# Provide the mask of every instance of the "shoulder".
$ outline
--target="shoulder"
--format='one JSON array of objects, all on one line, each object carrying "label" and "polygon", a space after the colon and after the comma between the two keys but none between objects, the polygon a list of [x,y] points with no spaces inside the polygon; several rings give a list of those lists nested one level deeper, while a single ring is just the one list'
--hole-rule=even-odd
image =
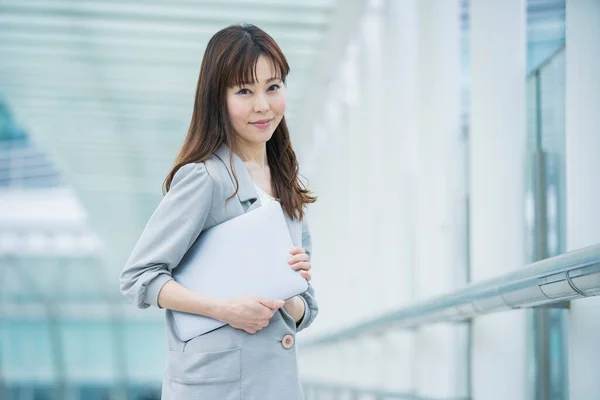
[{"label": "shoulder", "polygon": [[192,185],[205,181],[210,183],[210,176],[208,172],[204,162],[198,163],[191,163],[185,164],[178,169],[174,175],[171,183],[171,187]]},{"label": "shoulder", "polygon": [[230,176],[227,168],[220,158],[213,154],[207,159],[201,162],[195,162],[182,165],[174,176],[170,188],[190,186],[207,188],[205,187],[210,186],[215,192],[228,191],[232,185]]},{"label": "shoulder", "polygon": [[219,158],[212,154],[207,160],[200,162],[196,162],[185,164],[178,169],[173,178],[173,184],[177,183],[190,177],[196,177],[205,176],[210,179],[215,183],[221,183],[223,179],[229,177],[227,170]]}]

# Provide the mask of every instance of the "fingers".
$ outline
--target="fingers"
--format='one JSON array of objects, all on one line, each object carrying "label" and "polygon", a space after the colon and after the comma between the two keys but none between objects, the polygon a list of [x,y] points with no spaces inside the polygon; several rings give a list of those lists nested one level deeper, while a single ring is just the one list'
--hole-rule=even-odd
[{"label": "fingers", "polygon": [[301,247],[294,247],[288,252],[293,255],[299,254],[306,253],[305,249]]},{"label": "fingers", "polygon": [[270,321],[267,317],[256,324],[250,327],[244,329],[244,331],[245,331],[250,334],[254,334],[268,326]]},{"label": "fingers", "polygon": [[303,270],[300,271],[301,276],[302,276],[308,281],[310,281],[312,278],[310,272]]},{"label": "fingers", "polygon": [[245,306],[236,314],[236,318],[229,324],[237,329],[243,330],[250,334],[254,334],[268,326],[273,315],[285,304],[284,300],[269,299],[257,296],[250,297],[244,297],[237,300]]},{"label": "fingers", "polygon": [[310,262],[299,262],[291,266],[291,269],[296,271],[301,270],[309,271],[312,267]]},{"label": "fingers", "polygon": [[311,264],[309,261],[309,257],[302,248],[295,247],[289,252],[294,255],[288,260],[288,262],[293,270],[300,271],[300,273],[307,281],[311,281],[311,275],[308,271],[312,268]]},{"label": "fingers", "polygon": [[277,310],[283,306],[285,302],[283,301],[285,300],[273,300],[269,299],[259,298],[259,302],[264,306],[272,310]]},{"label": "fingers", "polygon": [[305,262],[309,261],[309,257],[308,254],[304,253],[300,253],[295,255],[294,255],[288,260],[288,264],[292,265],[298,262]]},{"label": "fingers", "polygon": [[311,276],[308,271],[312,268],[309,258],[308,254],[306,254],[302,248],[294,248],[289,252],[294,255],[287,261],[291,265],[291,269],[295,271],[300,271],[300,273],[307,281],[311,281]]}]

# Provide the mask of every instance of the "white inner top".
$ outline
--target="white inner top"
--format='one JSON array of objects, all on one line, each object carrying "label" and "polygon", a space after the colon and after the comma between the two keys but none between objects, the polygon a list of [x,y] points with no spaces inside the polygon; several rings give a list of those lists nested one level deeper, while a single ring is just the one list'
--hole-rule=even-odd
[{"label": "white inner top", "polygon": [[254,185],[260,198],[262,204],[264,205],[269,203],[273,201],[277,201],[275,198],[271,196],[262,189],[255,183]]}]

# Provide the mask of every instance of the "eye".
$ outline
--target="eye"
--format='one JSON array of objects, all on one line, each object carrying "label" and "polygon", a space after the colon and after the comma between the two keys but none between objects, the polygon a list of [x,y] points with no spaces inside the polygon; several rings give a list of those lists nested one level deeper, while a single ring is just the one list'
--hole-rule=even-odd
[{"label": "eye", "polygon": [[280,89],[280,85],[276,84],[274,84],[269,87],[269,91],[276,91]]},{"label": "eye", "polygon": [[237,94],[241,94],[243,95],[248,94],[251,92],[248,89],[244,88],[240,89],[237,93]]}]

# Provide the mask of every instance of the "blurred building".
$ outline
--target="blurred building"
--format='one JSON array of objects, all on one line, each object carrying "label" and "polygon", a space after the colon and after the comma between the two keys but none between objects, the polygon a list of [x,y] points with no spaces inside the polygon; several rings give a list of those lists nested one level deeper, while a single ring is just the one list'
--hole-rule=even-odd
[{"label": "blurred building", "polygon": [[162,197],[161,186],[187,131],[201,58],[207,41],[216,31],[232,23],[249,22],[263,28],[280,44],[290,63],[287,119],[303,173],[319,200],[309,210],[314,249],[313,282],[320,305],[319,319],[296,340],[307,399],[518,400],[600,400],[600,340],[600,209],[600,0],[213,0],[154,2],[99,0],[3,0],[0,7],[0,400],[158,399],[166,348],[162,310],[138,310],[119,294],[118,276],[144,225]]}]

